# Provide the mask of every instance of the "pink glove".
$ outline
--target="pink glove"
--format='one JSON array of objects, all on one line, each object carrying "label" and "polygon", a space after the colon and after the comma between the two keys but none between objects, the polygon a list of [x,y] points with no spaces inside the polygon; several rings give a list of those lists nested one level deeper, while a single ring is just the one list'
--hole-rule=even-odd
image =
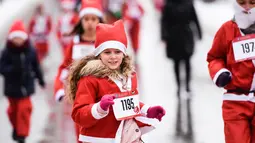
[{"label": "pink glove", "polygon": [[163,107],[159,106],[152,106],[154,107],[150,107],[147,112],[147,117],[150,118],[155,118],[159,120],[160,122],[162,119],[162,118],[165,114],[165,109],[164,111]]},{"label": "pink glove", "polygon": [[113,101],[115,98],[115,94],[111,94],[109,95],[105,95],[101,98],[100,105],[101,109],[104,109],[102,110],[107,111],[108,110],[110,106],[114,104],[114,101]]}]

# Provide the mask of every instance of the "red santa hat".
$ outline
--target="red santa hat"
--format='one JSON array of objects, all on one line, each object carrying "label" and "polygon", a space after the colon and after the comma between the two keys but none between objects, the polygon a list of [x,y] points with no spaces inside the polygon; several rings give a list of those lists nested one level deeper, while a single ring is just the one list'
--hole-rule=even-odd
[{"label": "red santa hat", "polygon": [[61,7],[65,9],[70,9],[71,10],[75,8],[75,1],[73,0],[61,0]]},{"label": "red santa hat", "polygon": [[101,11],[103,11],[102,7],[101,0],[82,0],[82,4],[81,9],[79,13],[79,17],[81,18],[85,15],[89,14],[93,14],[101,18],[103,17],[103,12]]},{"label": "red santa hat", "polygon": [[109,24],[105,24],[99,23],[96,28],[96,34],[95,47],[94,55],[97,56],[106,49],[117,49],[121,51],[126,55],[127,43],[127,39],[125,31],[123,21],[121,20],[119,20],[117,21],[111,25]]},{"label": "red santa hat", "polygon": [[28,39],[28,35],[25,29],[25,27],[22,21],[20,20],[16,20],[18,21],[15,21],[11,27],[8,35],[8,39],[10,40],[16,37],[17,37],[21,38],[25,40]]}]

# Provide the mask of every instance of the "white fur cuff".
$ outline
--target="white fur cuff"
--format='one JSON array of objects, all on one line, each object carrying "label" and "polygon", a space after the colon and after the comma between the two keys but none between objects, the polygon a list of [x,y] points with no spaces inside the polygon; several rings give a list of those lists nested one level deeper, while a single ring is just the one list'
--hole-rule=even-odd
[{"label": "white fur cuff", "polygon": [[100,103],[95,103],[92,107],[91,111],[92,115],[95,119],[99,119],[98,120],[103,118],[107,116],[109,112],[109,110],[107,111],[105,111],[102,109],[101,108],[99,104]]},{"label": "white fur cuff", "polygon": [[65,89],[60,89],[56,92],[55,97],[55,101],[60,101],[61,97],[63,97],[65,95],[64,90]]},{"label": "white fur cuff", "polygon": [[217,72],[213,78],[213,81],[216,85],[216,82],[220,74],[224,72],[229,72],[230,74],[230,76],[232,76],[231,72],[228,70],[224,68],[221,69]]},{"label": "white fur cuff", "polygon": [[147,116],[147,112],[150,107],[151,106],[145,105],[141,108],[141,113],[143,116]]}]

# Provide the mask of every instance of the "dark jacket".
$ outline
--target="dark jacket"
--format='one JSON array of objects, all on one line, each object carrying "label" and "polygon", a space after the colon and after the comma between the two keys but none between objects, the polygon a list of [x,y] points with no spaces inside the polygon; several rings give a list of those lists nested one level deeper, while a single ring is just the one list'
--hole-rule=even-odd
[{"label": "dark jacket", "polygon": [[189,57],[193,54],[194,48],[194,39],[193,32],[191,26],[192,23],[195,27],[196,26],[198,36],[201,40],[202,35],[200,27],[192,0],[168,0],[165,5],[163,9],[161,21],[161,39],[166,42],[167,50],[167,57],[175,59],[184,59],[185,57]]},{"label": "dark jacket", "polygon": [[16,47],[15,45],[8,41],[2,53],[0,60],[0,73],[3,75],[4,79],[4,94],[9,97],[14,97],[18,98],[32,95],[33,94],[35,90],[34,80],[36,77],[39,81],[39,85],[44,86],[44,82],[41,69],[40,68],[36,54],[35,50],[27,40],[23,46],[19,47]]}]

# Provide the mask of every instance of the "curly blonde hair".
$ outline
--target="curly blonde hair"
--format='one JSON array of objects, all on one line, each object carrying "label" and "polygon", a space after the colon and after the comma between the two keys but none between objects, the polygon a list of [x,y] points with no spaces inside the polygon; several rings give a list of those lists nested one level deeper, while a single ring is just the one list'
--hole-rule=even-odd
[{"label": "curly blonde hair", "polygon": [[[68,76],[65,88],[65,95],[68,100],[72,103],[73,103],[75,98],[77,89],[77,85],[82,76],[93,75],[97,77],[105,77],[111,75],[112,73],[116,73],[116,70],[112,70],[107,67],[104,65],[103,64],[100,66],[94,64],[93,61],[101,61],[98,56],[90,55],[92,56],[87,56],[79,60],[73,62],[70,67]],[[134,68],[131,63],[132,63],[131,60],[130,56],[124,56],[122,63],[120,66],[120,71],[117,72],[125,76],[131,75],[132,72],[134,72]],[[88,70],[87,64],[88,66],[91,61],[94,69],[90,70]]]}]

